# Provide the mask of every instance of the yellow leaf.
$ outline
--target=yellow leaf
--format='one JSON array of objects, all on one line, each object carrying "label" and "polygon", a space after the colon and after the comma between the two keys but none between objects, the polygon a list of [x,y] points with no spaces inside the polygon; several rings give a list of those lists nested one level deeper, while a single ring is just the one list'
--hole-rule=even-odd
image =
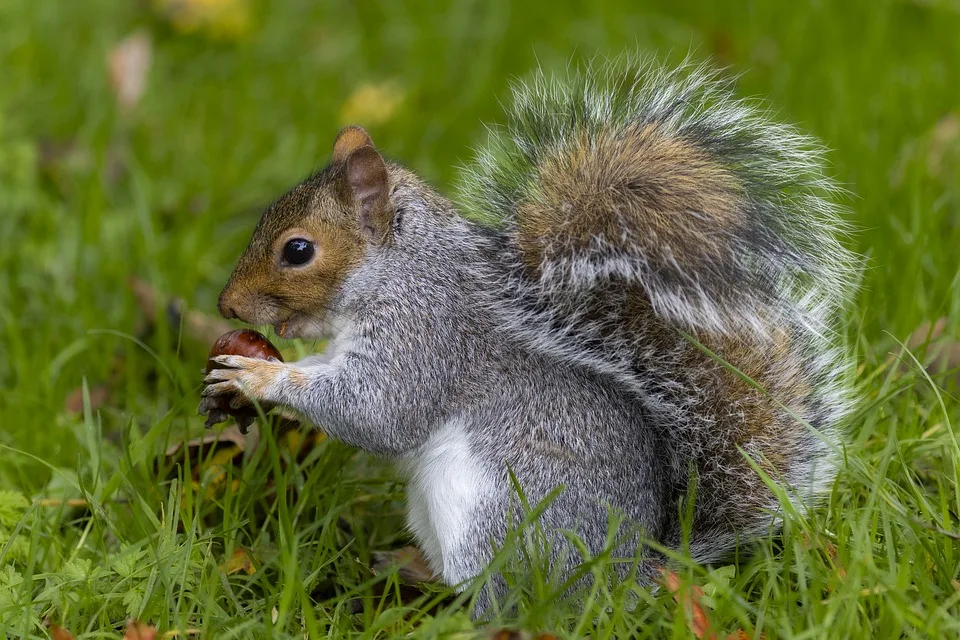
[{"label": "yellow leaf", "polygon": [[154,5],[161,16],[167,20],[176,31],[185,34],[198,33],[217,40],[240,40],[250,32],[253,25],[249,0],[154,0]]},{"label": "yellow leaf", "polygon": [[361,124],[365,126],[375,126],[385,123],[393,117],[403,103],[405,96],[398,83],[391,81],[380,83],[368,83],[362,84],[356,88],[343,104],[340,111],[340,120],[342,125],[355,124]]},{"label": "yellow leaf", "polygon": [[257,571],[248,552],[248,551],[242,548],[234,549],[231,558],[220,565],[220,569],[227,575],[231,575],[243,571],[249,575],[251,575]]}]

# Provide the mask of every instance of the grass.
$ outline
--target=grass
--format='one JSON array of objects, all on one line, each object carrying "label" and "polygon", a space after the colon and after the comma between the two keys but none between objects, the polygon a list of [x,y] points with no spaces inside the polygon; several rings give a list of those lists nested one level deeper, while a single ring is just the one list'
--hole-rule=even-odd
[{"label": "grass", "polygon": [[[347,119],[366,123],[382,149],[452,194],[458,169],[484,137],[482,122],[497,122],[509,80],[539,64],[549,68],[631,47],[668,60],[712,57],[739,74],[742,94],[763,97],[785,120],[798,123],[830,146],[831,173],[849,190],[849,218],[861,230],[850,242],[869,259],[860,296],[847,324],[864,401],[853,420],[844,465],[827,505],[809,517],[787,516],[783,535],[759,542],[752,555],[720,568],[689,566],[679,577],[704,588],[704,609],[720,637],[738,629],[755,638],[960,636],[960,506],[957,371],[924,370],[928,350],[902,347],[919,325],[945,317],[947,334],[960,335],[960,29],[960,6],[954,0],[718,5],[707,2],[555,2],[542,9],[499,0],[483,2],[199,2],[230,9],[207,27],[167,19],[162,2],[8,0],[0,4],[0,355],[0,632],[7,637],[47,637],[46,619],[82,637],[118,637],[128,616],[151,622],[164,632],[199,628],[206,638],[479,634],[463,606],[400,605],[395,575],[371,577],[372,550],[404,545],[401,487],[387,464],[332,442],[319,442],[298,459],[287,437],[267,429],[260,445],[219,477],[211,461],[223,448],[175,464],[165,448],[204,431],[195,411],[206,345],[161,320],[151,332],[126,282],[132,275],[209,313],[264,204],[327,159],[334,134]],[[689,612],[668,595],[631,587],[593,593],[584,605],[553,598],[557,584],[532,564],[514,577],[520,603],[510,625],[574,637],[690,637]],[[137,28],[151,34],[154,56],[146,93],[137,108],[126,112],[116,106],[105,69],[108,50]],[[221,564],[246,549],[256,570],[228,574]],[[67,411],[64,399],[78,388],[88,390],[85,411]],[[618,606],[632,597],[640,600],[633,612]],[[289,354],[315,348],[286,343]],[[109,380],[109,398],[95,397]]]}]

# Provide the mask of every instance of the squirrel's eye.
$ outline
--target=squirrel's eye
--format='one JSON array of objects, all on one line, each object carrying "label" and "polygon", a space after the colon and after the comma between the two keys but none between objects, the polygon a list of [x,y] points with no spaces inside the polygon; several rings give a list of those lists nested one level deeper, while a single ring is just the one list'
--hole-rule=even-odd
[{"label": "squirrel's eye", "polygon": [[283,252],[283,258],[285,262],[291,265],[302,265],[307,263],[313,258],[315,251],[313,243],[307,240],[300,238],[295,238],[290,240],[284,245]]}]

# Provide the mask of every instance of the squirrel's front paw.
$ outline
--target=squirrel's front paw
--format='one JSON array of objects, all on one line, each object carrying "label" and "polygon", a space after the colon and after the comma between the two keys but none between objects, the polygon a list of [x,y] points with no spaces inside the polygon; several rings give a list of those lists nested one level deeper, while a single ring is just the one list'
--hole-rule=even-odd
[{"label": "squirrel's front paw", "polygon": [[237,408],[255,401],[260,404],[279,402],[283,385],[291,365],[272,359],[268,360],[231,355],[223,355],[212,359],[223,368],[212,369],[203,380],[206,386],[202,392],[204,398],[222,395],[233,395],[237,396],[231,401],[231,408]]}]

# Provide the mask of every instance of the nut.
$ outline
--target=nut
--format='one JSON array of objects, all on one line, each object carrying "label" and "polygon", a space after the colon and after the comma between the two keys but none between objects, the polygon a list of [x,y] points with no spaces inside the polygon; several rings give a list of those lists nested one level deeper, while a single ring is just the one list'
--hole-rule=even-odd
[{"label": "nut", "polygon": [[[266,337],[256,331],[248,329],[238,329],[222,335],[213,346],[209,354],[205,373],[220,367],[212,358],[223,355],[235,355],[254,358],[283,360],[281,353]],[[235,393],[206,397],[201,402],[199,412],[207,415],[206,426],[210,427],[218,423],[226,421],[231,416],[236,420],[242,432],[246,433],[247,429],[259,413],[254,406],[247,404],[237,407],[232,405],[238,398]],[[272,408],[261,405],[261,409],[265,412]]]},{"label": "nut", "polygon": [[218,367],[211,359],[223,355],[233,355],[264,359],[275,359],[283,361],[281,353],[265,336],[258,332],[250,329],[238,329],[222,335],[213,346],[210,352],[206,372]]}]

